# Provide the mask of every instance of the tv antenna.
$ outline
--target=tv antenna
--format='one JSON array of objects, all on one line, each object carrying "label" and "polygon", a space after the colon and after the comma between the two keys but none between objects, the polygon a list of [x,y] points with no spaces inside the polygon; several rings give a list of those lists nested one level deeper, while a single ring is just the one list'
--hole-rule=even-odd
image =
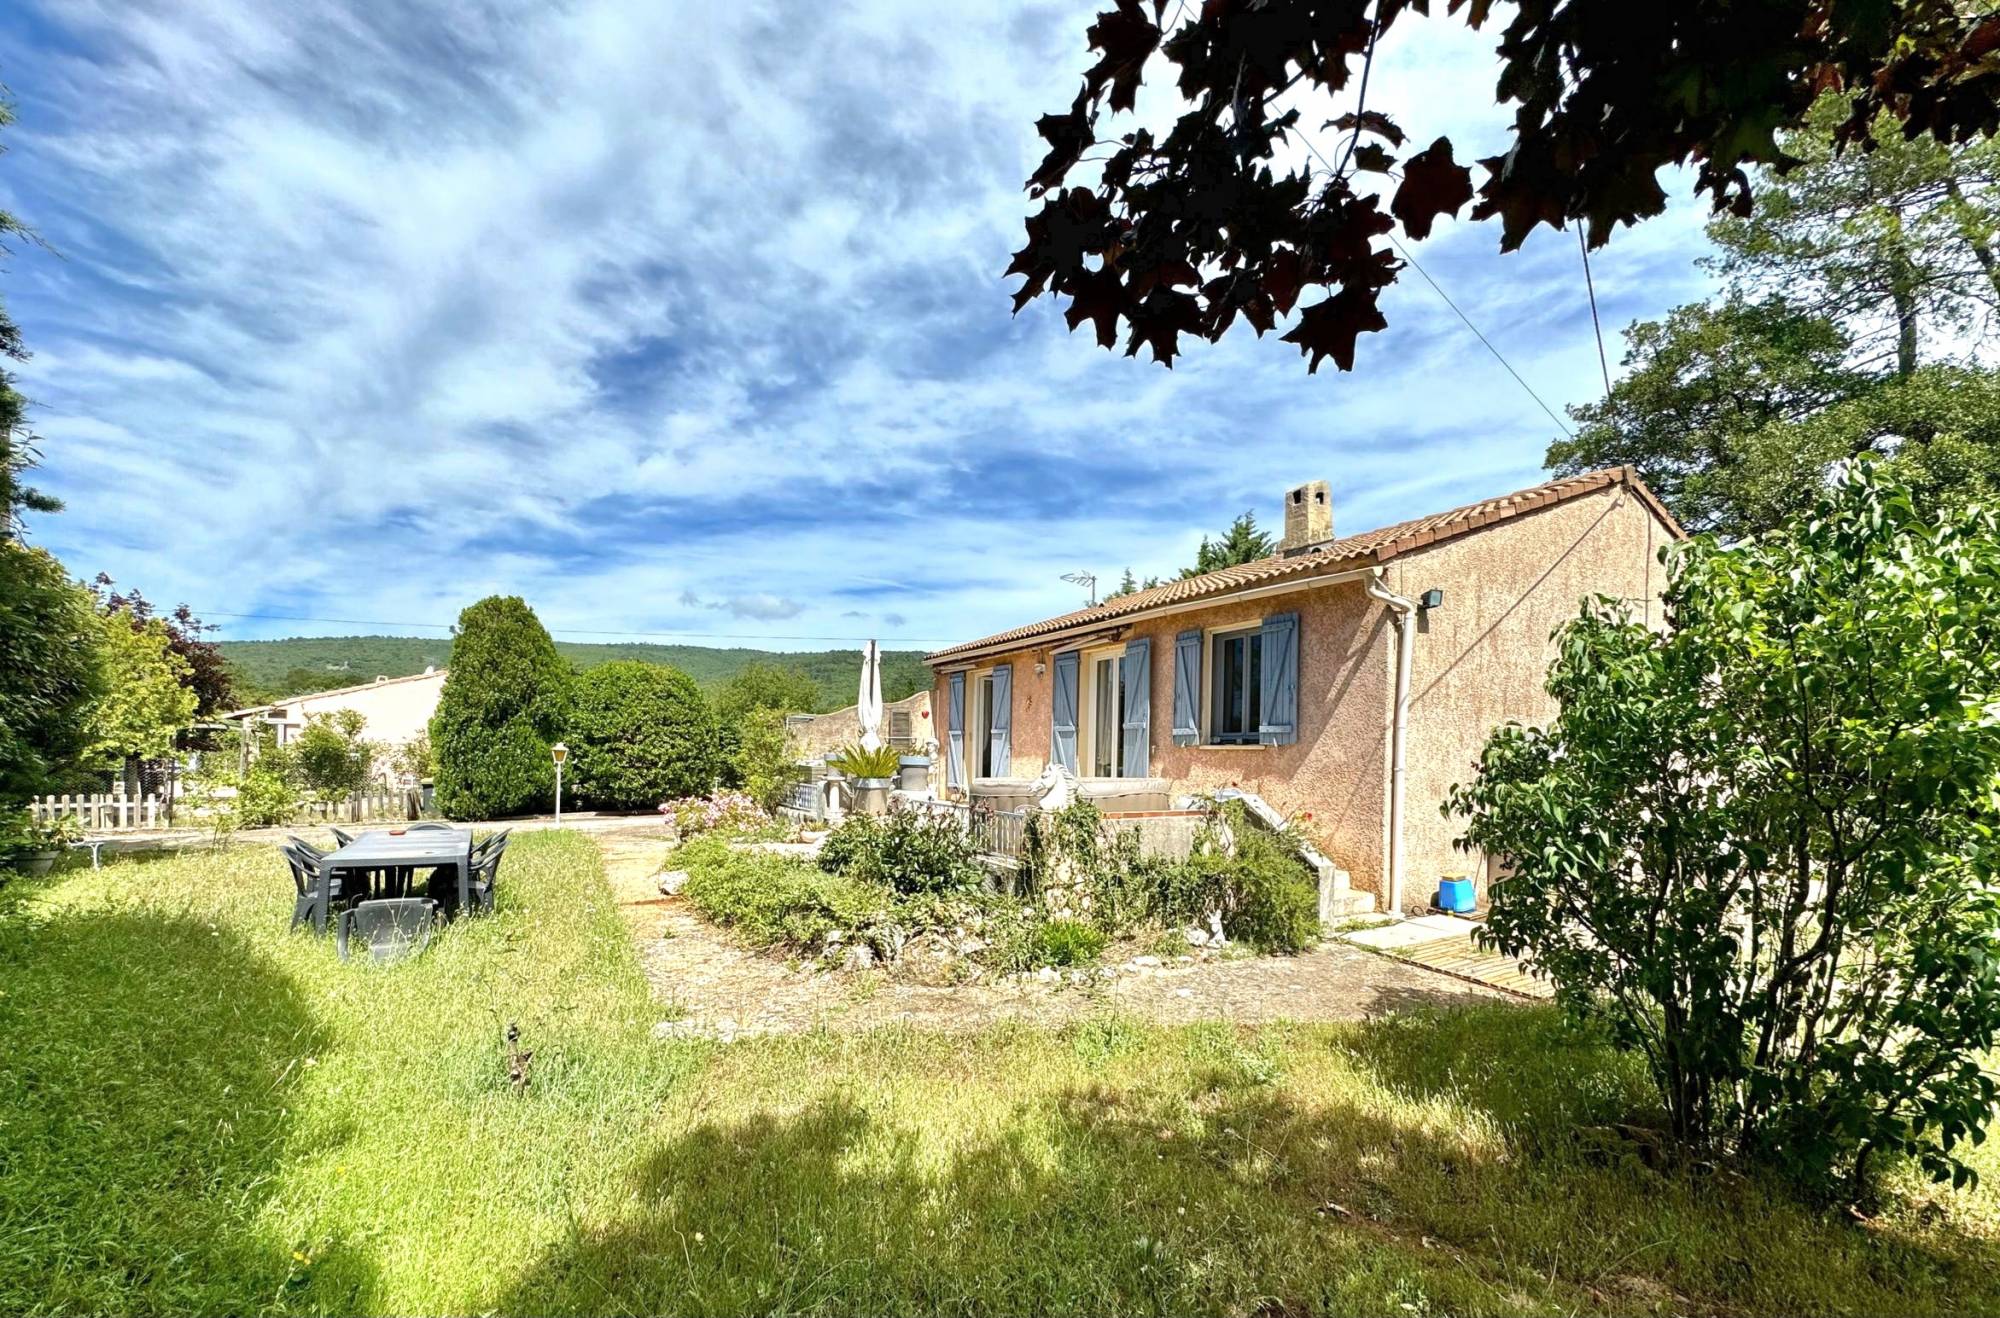
[{"label": "tv antenna", "polygon": [[1088,593],[1090,607],[1094,607],[1098,602],[1096,593],[1097,577],[1093,572],[1081,571],[1062,575],[1061,580],[1084,587]]}]

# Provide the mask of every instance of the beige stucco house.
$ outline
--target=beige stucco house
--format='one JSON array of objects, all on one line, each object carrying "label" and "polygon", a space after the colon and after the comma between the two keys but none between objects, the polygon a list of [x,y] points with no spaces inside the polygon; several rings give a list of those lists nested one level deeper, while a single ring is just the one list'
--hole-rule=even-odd
[{"label": "beige stucco house", "polygon": [[1483,861],[1452,849],[1457,829],[1440,812],[1450,786],[1468,779],[1490,729],[1509,719],[1538,723],[1554,713],[1543,685],[1556,630],[1588,595],[1628,600],[1635,616],[1658,625],[1665,574],[1657,551],[1684,533],[1629,467],[1575,476],[1365,533],[1335,539],[1327,485],[1317,481],[1286,492],[1283,540],[1274,556],[1139,592],[930,654],[947,792],[979,795],[982,782],[1037,776],[1053,758],[1085,780],[1154,779],[1173,795],[1242,787],[1308,824],[1352,882],[1386,907],[1426,905],[1444,874],[1485,875]]},{"label": "beige stucco house", "polygon": [[278,745],[287,745],[304,729],[307,716],[353,709],[365,719],[364,737],[393,747],[402,745],[428,733],[428,725],[437,707],[447,670],[431,667],[420,674],[398,677],[377,676],[372,682],[291,697],[285,700],[235,711],[223,716],[226,720],[273,726]]}]

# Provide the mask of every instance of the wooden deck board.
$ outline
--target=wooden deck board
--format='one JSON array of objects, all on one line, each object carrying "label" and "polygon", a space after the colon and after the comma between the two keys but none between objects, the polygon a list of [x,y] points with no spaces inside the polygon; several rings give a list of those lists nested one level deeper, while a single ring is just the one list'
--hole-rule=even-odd
[{"label": "wooden deck board", "polygon": [[1516,959],[1474,945],[1469,929],[1463,937],[1449,937],[1387,950],[1389,954],[1426,967],[1527,997],[1548,998],[1554,993],[1549,984],[1527,973]]}]

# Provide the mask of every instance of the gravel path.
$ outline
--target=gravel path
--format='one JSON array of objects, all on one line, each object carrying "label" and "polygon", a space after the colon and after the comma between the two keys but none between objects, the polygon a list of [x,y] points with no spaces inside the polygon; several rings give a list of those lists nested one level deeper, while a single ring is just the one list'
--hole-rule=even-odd
[{"label": "gravel path", "polygon": [[902,982],[886,972],[836,973],[798,967],[738,946],[679,899],[660,896],[654,881],[666,845],[657,830],[601,832],[597,837],[615,894],[634,934],[642,969],[665,1010],[659,1033],[727,1038],[828,1029],[856,1032],[899,1023],[927,1029],[975,1029],[1006,1020],[1051,1025],[1110,1009],[1169,1024],[1219,1018],[1248,1024],[1276,1020],[1357,1020],[1413,1005],[1505,1000],[1506,995],[1335,941],[1295,957],[1226,959],[1157,969],[1084,985],[1023,982],[935,987]]}]

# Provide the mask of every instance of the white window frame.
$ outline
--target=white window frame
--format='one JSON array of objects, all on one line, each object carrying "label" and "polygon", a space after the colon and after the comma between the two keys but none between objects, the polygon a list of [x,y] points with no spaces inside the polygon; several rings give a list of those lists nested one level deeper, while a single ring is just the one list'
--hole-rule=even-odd
[{"label": "white window frame", "polygon": [[[1082,650],[1079,657],[1078,740],[1077,762],[1080,778],[1104,778],[1097,771],[1097,669],[1100,662],[1107,660],[1121,664],[1127,648],[1122,645]],[[1113,718],[1111,734],[1114,743],[1112,749],[1113,777],[1122,776],[1123,707],[1121,694],[1119,707]],[[1118,678],[1113,688],[1122,692],[1122,672],[1113,669]]]},{"label": "white window frame", "polygon": [[1203,639],[1201,688],[1198,694],[1200,714],[1200,733],[1199,744],[1202,748],[1228,751],[1260,748],[1262,743],[1254,737],[1246,742],[1223,742],[1216,740],[1214,700],[1214,686],[1216,675],[1216,650],[1218,641],[1261,632],[1265,620],[1261,617],[1253,620],[1205,628]]},{"label": "white window frame", "polygon": [[988,772],[991,747],[989,704],[995,667],[966,671],[965,714],[965,750],[967,782],[987,779],[993,776]]}]

